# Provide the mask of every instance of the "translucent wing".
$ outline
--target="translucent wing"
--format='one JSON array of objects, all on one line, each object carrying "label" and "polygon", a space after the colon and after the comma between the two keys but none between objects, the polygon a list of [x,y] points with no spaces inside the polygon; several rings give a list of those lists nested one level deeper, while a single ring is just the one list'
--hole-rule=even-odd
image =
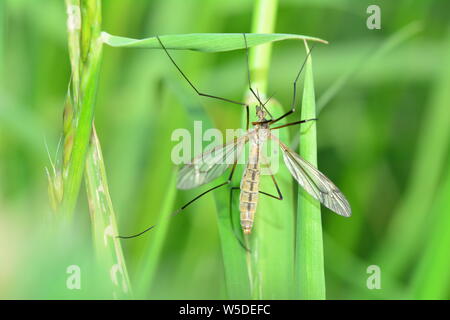
[{"label": "translucent wing", "polygon": [[180,169],[178,177],[177,186],[178,189],[191,189],[207,183],[222,175],[224,171],[238,159],[246,142],[248,141],[248,134],[247,134],[229,143],[215,147],[192,159],[191,163],[187,164]]},{"label": "translucent wing", "polygon": [[347,217],[351,216],[351,208],[346,198],[336,186],[323,174],[311,164],[302,158],[290,148],[276,138],[272,136],[273,139],[279,143],[282,150],[285,163],[293,176],[306,191],[325,206],[336,213],[343,216]]}]

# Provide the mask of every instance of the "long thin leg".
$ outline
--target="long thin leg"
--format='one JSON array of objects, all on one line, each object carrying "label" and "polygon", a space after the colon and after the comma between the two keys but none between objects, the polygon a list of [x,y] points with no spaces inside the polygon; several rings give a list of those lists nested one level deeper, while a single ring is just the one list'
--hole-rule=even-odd
[{"label": "long thin leg", "polygon": [[294,122],[290,123],[275,127],[269,129],[272,130],[279,129],[284,127],[300,124],[311,121],[318,120],[317,118],[313,118],[311,119],[307,119]]},{"label": "long thin leg", "polygon": [[271,124],[275,123],[293,113],[294,111],[295,113],[296,96],[296,92],[297,82],[300,76],[300,75],[304,68],[306,64],[306,62],[311,53],[314,46],[312,46],[307,55],[297,75],[293,84],[293,97],[292,101],[291,110],[287,112],[283,115],[276,119],[271,121]]},{"label": "long thin leg", "polygon": [[280,189],[273,174],[271,174],[272,181],[273,181],[277,191],[278,195],[279,196],[277,196],[261,191],[258,192],[260,193],[273,198],[279,200],[283,200],[283,197]]},{"label": "long thin leg", "polygon": [[244,106],[247,106],[247,104],[243,102],[240,102],[233,100],[217,96],[204,93],[198,90],[188,78],[178,65],[176,63],[158,36],[156,36],[157,39],[167,55],[171,61],[183,77],[189,84],[198,95],[201,96],[207,97],[220,100],[231,103]]},{"label": "long thin leg", "polygon": [[249,107],[250,106],[246,105],[246,128],[247,132],[249,129],[249,121],[250,123],[249,118]]},{"label": "long thin leg", "polygon": [[[228,180],[216,186],[211,188],[200,194],[191,200],[173,213],[172,212],[171,216],[174,216],[180,213],[185,209],[191,204],[202,197],[203,196],[210,192],[219,188],[226,185],[230,184],[237,164],[237,162],[235,162],[230,173]],[[156,227],[156,225],[153,225],[138,233],[130,236],[117,236],[117,238],[126,239],[137,237]]]}]

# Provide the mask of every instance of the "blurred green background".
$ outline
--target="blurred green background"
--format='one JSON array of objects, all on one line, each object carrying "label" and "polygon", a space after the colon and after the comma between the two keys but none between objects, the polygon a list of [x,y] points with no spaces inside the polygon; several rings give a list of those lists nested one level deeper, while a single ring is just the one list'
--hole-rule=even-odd
[{"label": "blurred green background", "polygon": [[[450,174],[448,152],[450,121],[450,4],[445,1],[384,1],[280,0],[275,32],[315,36],[329,41],[330,45],[317,45],[314,51],[314,76],[318,107],[321,111],[318,124],[318,166],[345,193],[353,209],[353,216],[347,220],[323,209],[326,284],[328,299],[450,299]],[[64,1],[0,0],[0,298],[112,298],[96,269],[85,190],[83,185],[73,228],[63,233],[53,228],[54,215],[48,203],[46,168],[51,166],[45,145],[54,161],[62,129],[62,112],[70,76],[70,66],[67,49],[66,12]],[[97,132],[102,145],[110,191],[121,231],[128,234],[139,231],[157,220],[171,185],[170,176],[175,169],[170,160],[171,147],[170,134],[174,128],[191,128],[195,119],[207,119],[206,125],[222,129],[239,127],[241,110],[234,106],[198,98],[175,71],[161,51],[112,48],[105,46],[95,116]],[[171,220],[155,265],[156,275],[145,290],[145,298],[181,299],[226,299],[223,264],[217,227],[214,198],[210,196],[201,200],[183,214]],[[112,34],[135,38],[174,33],[250,32],[253,1],[173,0],[148,1],[112,0],[103,2],[103,30]],[[240,100],[245,90],[246,77],[244,50],[223,53],[173,52],[177,61],[203,91]],[[295,40],[274,43],[268,92],[276,92],[276,98],[285,105],[290,104],[292,83],[304,54],[304,48]],[[147,234],[144,238],[122,242],[132,284],[137,278],[138,264],[155,235]],[[377,3],[381,8],[381,31],[366,28],[367,7]],[[82,277],[81,290],[68,290],[66,268],[71,265],[80,265]],[[369,290],[366,284],[369,265],[378,265],[381,271],[381,289]],[[171,209],[176,209],[199,193],[195,191],[178,191]]]}]

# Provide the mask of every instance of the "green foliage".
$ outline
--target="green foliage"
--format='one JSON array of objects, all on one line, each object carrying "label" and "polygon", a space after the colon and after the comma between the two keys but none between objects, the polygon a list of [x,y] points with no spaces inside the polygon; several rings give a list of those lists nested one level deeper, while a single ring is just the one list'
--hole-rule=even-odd
[{"label": "green foliage", "polygon": [[117,298],[127,298],[132,296],[132,291],[125,261],[123,255],[120,240],[116,237],[118,230],[115,213],[113,207],[106,176],[106,171],[99,141],[94,127],[86,160],[86,186],[89,204],[89,208],[91,219],[93,236],[97,257],[96,261],[103,271],[102,276],[110,280],[111,286],[112,297]]},{"label": "green foliage", "polygon": [[[296,242],[296,264],[295,266],[298,297],[302,299],[325,299],[325,282],[323,249],[322,230],[320,203],[311,196],[305,191],[299,188],[299,193],[297,209]],[[317,157],[316,122],[306,122],[299,131],[300,136],[299,155],[317,167]],[[314,85],[312,62],[312,57],[309,55],[305,69],[305,82],[303,94],[302,109],[301,119],[312,119],[316,118],[316,111]],[[305,46],[308,53],[310,49],[305,41]]]},{"label": "green foliage", "polygon": [[[46,1],[5,0],[0,2],[0,244],[0,298],[68,299],[130,297],[122,285],[128,282],[136,298],[185,299],[239,298],[418,299],[450,299],[448,241],[449,213],[448,122],[449,117],[449,11],[447,2],[381,1],[382,30],[368,30],[365,25],[366,9],[372,2],[324,1],[213,1],[207,0],[101,1],[82,0]],[[327,46],[317,43],[312,54],[314,77],[310,68],[298,85],[303,119],[317,107],[319,122],[284,130],[279,138],[312,160],[317,151],[317,166],[344,192],[353,208],[352,218],[345,219],[313,204],[297,189],[282,161],[276,177],[284,195],[283,201],[261,197],[253,232],[246,242],[253,252],[247,253],[231,233],[231,222],[239,232],[237,203],[238,191],[234,194],[233,223],[229,220],[228,190],[222,189],[199,200],[180,215],[168,218],[172,212],[212,185],[185,192],[174,189],[177,169],[170,160],[172,131],[177,128],[191,129],[194,120],[202,120],[204,128],[241,128],[243,108],[196,96],[160,50],[131,50],[132,46],[160,49],[153,35],[159,35],[173,56],[201,91],[240,100],[247,87],[242,32],[248,33],[252,81],[262,94],[276,94],[270,110],[279,115],[291,106],[292,82],[305,55],[302,33],[331,41]],[[82,273],[81,290],[67,290],[67,267],[78,264]],[[366,285],[368,265],[381,266],[381,290],[369,290]],[[109,232],[104,246],[105,229],[128,236],[156,223],[155,230],[133,240],[114,240]],[[67,30],[67,5],[81,5],[79,28]],[[110,276],[111,266],[117,264],[125,271],[124,278]],[[261,187],[271,193],[275,191],[269,178],[263,177]],[[49,190],[55,207],[65,208],[55,213],[48,202]],[[237,169],[234,185],[240,180],[242,168]],[[54,166],[47,158],[46,143]],[[291,120],[300,120],[297,112]]]},{"label": "green foliage", "polygon": [[[245,47],[242,33],[232,34],[214,34],[202,33],[200,34],[161,35],[160,39],[167,49],[185,50],[189,50],[205,52],[222,52],[246,48]],[[116,36],[103,32],[102,36],[104,43],[114,47],[141,48],[150,49],[161,49],[161,45],[155,37],[144,39],[133,39]],[[252,33],[247,35],[247,40],[248,48],[270,42],[286,40],[290,39],[315,41],[325,43],[326,41],[318,38],[306,36],[290,34],[262,34]]]},{"label": "green foliage", "polygon": [[[250,275],[253,286],[252,295],[254,299],[289,299],[294,297],[293,292],[294,276],[293,272],[294,266],[294,224],[292,188],[292,179],[285,167],[280,153],[278,159],[280,170],[276,174],[276,180],[285,200],[280,201],[267,196],[261,195],[259,199],[258,207],[255,217],[255,226],[249,240],[251,251],[251,270]],[[268,91],[269,71],[272,53],[272,43],[255,48],[250,54],[250,63],[252,87],[257,89],[265,98],[271,95]],[[252,32],[265,33],[273,32],[277,19],[277,11],[278,1],[269,0],[255,1],[255,5],[252,26]],[[278,195],[270,176],[261,176],[260,189],[270,194]],[[287,110],[288,106],[283,107],[278,101],[274,100],[269,102],[268,107],[273,117],[279,117]],[[281,140],[289,142],[289,133],[287,129],[276,132]],[[287,120],[281,120],[280,124],[285,123]],[[246,96],[250,96],[249,91]]]}]

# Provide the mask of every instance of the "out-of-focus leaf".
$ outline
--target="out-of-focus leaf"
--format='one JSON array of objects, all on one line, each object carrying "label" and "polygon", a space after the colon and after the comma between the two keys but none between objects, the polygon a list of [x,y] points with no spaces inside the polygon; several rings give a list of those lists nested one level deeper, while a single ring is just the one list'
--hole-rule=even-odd
[{"label": "out-of-focus leaf", "polygon": [[[163,35],[159,37],[161,41],[167,49],[188,50],[207,52],[220,52],[241,49],[245,48],[244,38],[242,33],[198,33],[194,34]],[[102,35],[103,42],[111,46],[116,47],[142,48],[149,49],[162,49],[156,37],[152,37],[143,39],[135,39],[117,36],[103,32]],[[319,38],[292,34],[260,34],[250,33],[246,35],[248,48],[270,42],[292,39],[314,41],[327,44],[328,42]]]}]

